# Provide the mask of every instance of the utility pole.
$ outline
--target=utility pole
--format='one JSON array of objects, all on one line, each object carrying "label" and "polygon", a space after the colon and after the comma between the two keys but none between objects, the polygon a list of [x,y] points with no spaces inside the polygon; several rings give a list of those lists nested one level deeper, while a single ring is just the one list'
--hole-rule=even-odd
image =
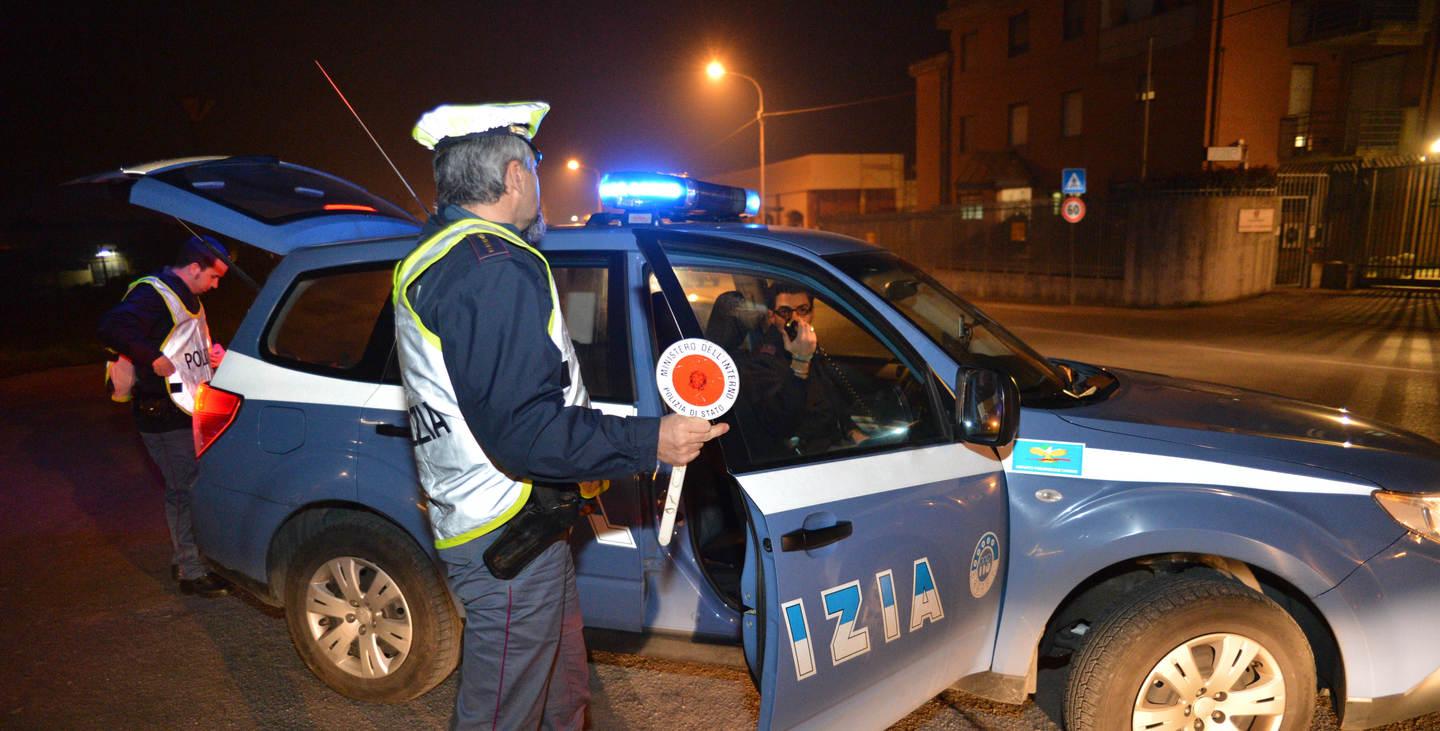
[{"label": "utility pole", "polygon": [[1155,97],[1152,80],[1154,36],[1148,38],[1144,91],[1139,96],[1144,105],[1143,118],[1141,159],[1140,166],[1140,180],[1143,184],[1147,180],[1148,157],[1148,140],[1149,136],[1151,104]]}]

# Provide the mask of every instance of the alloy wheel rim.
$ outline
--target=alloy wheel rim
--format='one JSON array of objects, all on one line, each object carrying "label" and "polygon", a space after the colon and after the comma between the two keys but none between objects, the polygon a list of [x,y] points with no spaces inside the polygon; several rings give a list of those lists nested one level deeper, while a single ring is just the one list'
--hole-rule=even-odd
[{"label": "alloy wheel rim", "polygon": [[353,676],[369,679],[382,678],[396,671],[409,655],[414,630],[408,605],[398,583],[376,565],[361,558],[347,556],[335,558],[321,565],[306,584],[306,622],[310,637],[322,656],[339,669]]},{"label": "alloy wheel rim", "polygon": [[1192,639],[1174,648],[1152,667],[1135,698],[1132,713],[1132,728],[1136,731],[1183,728],[1199,731],[1215,730],[1276,731],[1281,728],[1286,702],[1285,678],[1272,654],[1256,640],[1234,633],[1214,633]]}]

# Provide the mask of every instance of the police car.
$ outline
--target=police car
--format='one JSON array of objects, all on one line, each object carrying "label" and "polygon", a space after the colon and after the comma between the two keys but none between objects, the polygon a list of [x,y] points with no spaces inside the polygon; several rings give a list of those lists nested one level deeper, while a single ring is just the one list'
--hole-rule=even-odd
[{"label": "police car", "polygon": [[[759,367],[744,370],[729,433],[688,468],[675,536],[663,546],[657,533],[668,468],[617,482],[572,536],[584,615],[589,626],[740,645],[761,693],[760,726],[882,728],[948,687],[1018,704],[1036,690],[1038,665],[1069,658],[1065,721],[1070,729],[1306,728],[1318,688],[1330,688],[1345,728],[1363,728],[1440,709],[1440,445],[1340,410],[1227,387],[1045,358],[913,266],[879,248],[839,235],[742,223],[754,194],[671,176],[612,176],[603,181],[607,213],[583,227],[553,230],[544,243],[592,401],[606,413],[661,415],[654,374],[658,353],[680,338],[707,338]],[[390,293],[392,265],[412,248],[419,224],[400,208],[336,177],[271,158],[235,157],[159,163],[131,170],[131,201],[282,256],[228,344],[230,352],[196,406],[195,434],[202,472],[194,494],[197,540],[217,568],[284,613],[298,653],[322,681],[350,697],[382,701],[411,699],[438,684],[457,663],[460,618],[437,565],[410,449],[417,425],[408,422],[395,361]],[[783,357],[766,329],[778,316],[774,291],[807,294],[821,352],[799,412],[763,386],[763,364]]]}]

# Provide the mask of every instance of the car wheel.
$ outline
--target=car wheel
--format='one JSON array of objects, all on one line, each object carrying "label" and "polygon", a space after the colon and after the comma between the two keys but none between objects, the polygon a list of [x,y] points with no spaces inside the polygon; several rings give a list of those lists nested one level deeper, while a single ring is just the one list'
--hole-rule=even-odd
[{"label": "car wheel", "polygon": [[457,664],[461,639],[460,622],[449,594],[433,563],[408,536],[379,518],[356,514],[333,524],[307,540],[294,554],[285,578],[285,613],[291,637],[303,662],[326,684],[352,699],[381,702],[403,702],[423,694],[443,680]]},{"label": "car wheel", "polygon": [[1309,729],[1315,701],[1315,669],[1313,655],[1304,634],[1291,617],[1273,601],[1235,581],[1208,574],[1163,579],[1141,587],[1093,628],[1071,665],[1065,708],[1066,727],[1071,731],[1243,729],[1247,731],[1285,731]]}]

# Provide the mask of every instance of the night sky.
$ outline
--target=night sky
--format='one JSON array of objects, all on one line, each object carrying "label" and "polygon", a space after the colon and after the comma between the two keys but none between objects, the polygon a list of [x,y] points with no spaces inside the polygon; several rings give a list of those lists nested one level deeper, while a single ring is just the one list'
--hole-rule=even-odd
[{"label": "night sky", "polygon": [[[164,3],[144,10],[39,4],[7,8],[3,34],[7,166],[0,215],[11,218],[43,201],[60,181],[133,163],[194,154],[271,154],[346,177],[414,210],[414,204],[311,62],[320,59],[428,205],[434,201],[428,152],[410,140],[409,131],[420,114],[439,103],[542,99],[553,105],[536,141],[547,155],[541,174],[548,204],[588,191],[593,179],[564,170],[564,159],[574,155],[595,168],[685,171],[698,175],[755,165],[758,151],[754,127],[721,141],[755,114],[755,90],[740,78],[712,84],[702,72],[712,54],[762,83],[769,112],[914,91],[906,66],[946,48],[946,36],[934,26],[945,0],[832,3],[813,1],[777,3],[671,2],[557,3],[334,3],[307,5]],[[896,152],[914,156],[914,98],[910,95],[892,101],[767,121],[767,154],[771,162],[813,152]]]}]

